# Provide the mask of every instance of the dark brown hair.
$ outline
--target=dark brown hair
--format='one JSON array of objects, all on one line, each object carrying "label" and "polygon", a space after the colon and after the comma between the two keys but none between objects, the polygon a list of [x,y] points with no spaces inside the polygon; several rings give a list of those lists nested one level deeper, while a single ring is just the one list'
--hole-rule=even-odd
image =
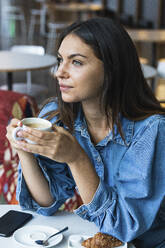
[{"label": "dark brown hair", "polygon": [[[141,67],[135,47],[131,39],[126,31],[119,23],[107,18],[94,18],[83,22],[77,22],[66,28],[59,38],[57,49],[59,48],[64,38],[70,34],[74,34],[77,36],[92,48],[95,54],[104,64],[104,82],[100,101],[101,107],[107,117],[107,122],[110,118],[114,130],[115,123],[123,139],[120,114],[130,120],[142,120],[154,114],[165,114],[165,110],[160,104],[154,95],[151,89],[148,85],[143,75]],[[49,113],[49,120],[58,113],[61,121],[73,132],[73,124],[80,106],[80,103],[65,103],[62,99],[58,84],[56,84],[56,90],[58,102],[58,111],[53,111]]]}]

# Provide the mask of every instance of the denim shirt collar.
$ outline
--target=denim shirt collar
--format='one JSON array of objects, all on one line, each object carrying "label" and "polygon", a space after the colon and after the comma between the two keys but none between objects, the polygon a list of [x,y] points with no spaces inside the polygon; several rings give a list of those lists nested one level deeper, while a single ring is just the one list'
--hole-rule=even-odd
[{"label": "denim shirt collar", "polygon": [[[122,126],[123,134],[125,138],[125,143],[124,141],[119,133],[116,124],[114,127],[114,135],[112,134],[112,130],[109,134],[105,139],[98,143],[100,144],[97,145],[104,146],[110,141],[112,141],[118,144],[125,146],[129,146],[132,140],[134,131],[134,121],[129,120],[124,117],[121,116],[121,122]],[[77,131],[81,132],[81,135],[87,138],[89,138],[89,133],[88,133],[86,121],[83,112],[81,108],[78,113],[77,117],[75,121],[74,126],[75,131]]]}]

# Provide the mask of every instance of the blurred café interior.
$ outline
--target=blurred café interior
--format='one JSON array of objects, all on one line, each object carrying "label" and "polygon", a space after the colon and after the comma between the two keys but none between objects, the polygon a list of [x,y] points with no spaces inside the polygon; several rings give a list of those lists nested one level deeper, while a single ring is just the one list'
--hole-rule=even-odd
[{"label": "blurred caf\u00e9 interior", "polygon": [[[97,16],[104,16],[119,20],[125,27],[135,43],[145,76],[154,91],[156,95],[161,101],[165,100],[165,8],[165,0],[159,0],[155,1],[151,0],[30,0],[26,1],[18,0],[0,0],[0,48],[1,52],[0,73],[0,90],[10,90],[27,94],[35,98],[36,102],[40,105],[43,100],[52,95],[54,86],[53,69],[55,65],[54,57],[49,56],[45,58],[45,55],[55,56],[55,50],[56,38],[65,26],[77,20],[85,20]],[[18,65],[9,64],[11,52],[20,53],[27,53],[44,57],[43,63],[27,65],[28,58],[23,58],[22,54],[16,59],[21,60],[21,66],[15,61]],[[29,63],[36,58],[29,57]],[[26,66],[23,66],[24,60],[26,60]],[[8,51],[7,55],[3,51]],[[7,63],[5,66],[3,63]]]},{"label": "blurred caf\u00e9 interior", "polygon": [[56,39],[61,31],[68,25],[77,20],[85,20],[97,16],[103,16],[115,19],[121,22],[127,30],[136,46],[144,75],[159,101],[165,105],[165,0],[59,0],[0,0],[0,183],[0,203],[15,203],[16,174],[16,170],[18,163],[18,157],[11,148],[5,136],[6,132],[6,126],[11,118],[16,118],[20,119],[30,116],[35,115],[44,100],[49,97],[54,96],[55,90],[54,71],[56,64],[55,50],[56,44]]}]

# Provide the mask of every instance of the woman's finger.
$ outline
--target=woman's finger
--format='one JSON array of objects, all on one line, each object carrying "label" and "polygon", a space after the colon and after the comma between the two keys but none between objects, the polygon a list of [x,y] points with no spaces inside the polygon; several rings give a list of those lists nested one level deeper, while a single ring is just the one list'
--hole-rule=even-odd
[{"label": "woman's finger", "polygon": [[24,133],[25,132],[29,135],[34,136],[40,139],[48,140],[52,138],[52,133],[53,135],[54,131],[53,132],[47,131],[43,131],[27,127],[24,129]]},{"label": "woman's finger", "polygon": [[[49,146],[50,140],[38,137],[28,133],[29,132],[23,131],[19,131],[17,134],[17,136],[21,137],[25,139],[28,139],[32,141],[37,144],[48,146]],[[52,137],[51,138],[52,140]]]},{"label": "woman's finger", "polygon": [[51,151],[50,147],[46,145],[47,146],[43,146],[36,144],[32,144],[22,141],[18,141],[16,142],[20,149],[21,149],[27,152],[39,154],[43,156],[51,157],[50,156],[51,152],[49,151]]},{"label": "woman's finger", "polygon": [[[43,145],[49,145],[49,141],[50,143],[53,139],[53,142],[55,142],[57,138],[56,139],[56,134],[53,132],[49,133],[51,132],[39,131],[37,130],[33,131],[33,130],[29,132],[30,131],[22,130],[20,131],[19,131],[17,135],[20,137],[28,139],[38,144]],[[36,132],[37,131],[39,132]]]}]

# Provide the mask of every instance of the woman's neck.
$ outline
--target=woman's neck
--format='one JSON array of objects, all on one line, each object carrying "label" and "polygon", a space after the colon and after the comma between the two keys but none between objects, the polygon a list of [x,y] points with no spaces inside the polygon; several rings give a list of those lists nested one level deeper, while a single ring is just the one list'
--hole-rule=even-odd
[{"label": "woman's neck", "polygon": [[94,144],[96,144],[105,138],[108,134],[111,128],[109,125],[110,125],[110,120],[108,123],[107,116],[101,112],[100,106],[92,105],[94,106],[89,105],[85,106],[83,104],[82,108],[83,107],[84,116],[85,116],[88,128],[88,130],[91,136],[91,138]]}]

